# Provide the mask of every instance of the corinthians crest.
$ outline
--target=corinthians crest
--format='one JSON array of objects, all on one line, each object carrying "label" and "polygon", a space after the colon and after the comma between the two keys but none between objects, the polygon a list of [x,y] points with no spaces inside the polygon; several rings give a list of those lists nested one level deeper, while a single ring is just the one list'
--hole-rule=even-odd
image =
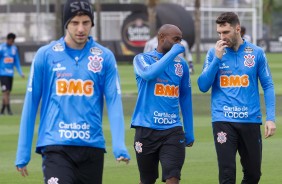
[{"label": "corinthians crest", "polygon": [[138,141],[136,142],[135,143],[135,149],[137,153],[142,153],[142,146],[143,144]]},{"label": "corinthians crest", "polygon": [[93,55],[95,56],[90,56],[88,57],[89,61],[88,66],[88,70],[92,71],[92,72],[96,73],[101,71],[103,67],[102,62],[103,62],[103,58],[97,55]]},{"label": "corinthians crest", "polygon": [[179,63],[175,64],[174,63],[175,69],[175,74],[179,76],[180,78],[183,74],[183,66]]},{"label": "corinthians crest", "polygon": [[227,133],[220,131],[222,132],[218,132],[217,134],[218,138],[217,136],[217,142],[222,144],[226,142],[227,140],[227,136],[226,138],[227,134]]},{"label": "corinthians crest", "polygon": [[250,54],[246,55],[243,57],[245,58],[244,65],[250,68],[253,67],[254,67],[255,63],[254,58],[255,60],[255,56]]}]

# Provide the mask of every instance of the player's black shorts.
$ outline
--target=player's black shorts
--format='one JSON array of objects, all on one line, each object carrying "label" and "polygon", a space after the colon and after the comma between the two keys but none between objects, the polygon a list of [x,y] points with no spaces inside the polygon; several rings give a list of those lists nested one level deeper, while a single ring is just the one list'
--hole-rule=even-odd
[{"label": "player's black shorts", "polygon": [[262,144],[261,135],[260,124],[256,123],[243,123],[221,122],[213,122],[213,127],[214,141],[217,155],[219,172],[219,183],[236,183],[236,157],[237,151],[240,155],[240,159],[244,176],[243,177],[242,183],[251,183],[249,184],[259,183],[261,172],[262,150]]},{"label": "player's black shorts", "polygon": [[135,151],[140,175],[140,179],[143,184],[150,184],[154,183],[158,177],[158,165],[160,161],[162,168],[162,181],[164,182],[168,179],[174,177],[180,179],[182,166],[183,166],[185,158],[185,139],[184,132],[182,127],[176,127],[166,130],[155,130],[143,127],[136,127],[134,146]]},{"label": "player's black shorts", "polygon": [[45,184],[55,183],[66,184],[102,184],[103,167],[104,161],[104,156],[105,150],[100,148],[87,147],[73,146],[46,146],[42,151],[42,159],[43,157],[42,167],[44,176],[44,180]]},{"label": "player's black shorts", "polygon": [[7,91],[11,91],[12,90],[13,78],[14,77],[6,76],[0,76],[1,87],[1,91],[3,92]]}]

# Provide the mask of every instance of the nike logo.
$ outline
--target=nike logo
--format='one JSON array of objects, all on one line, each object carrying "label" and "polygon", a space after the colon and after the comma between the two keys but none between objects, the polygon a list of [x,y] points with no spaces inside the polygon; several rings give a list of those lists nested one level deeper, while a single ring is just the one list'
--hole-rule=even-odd
[{"label": "nike logo", "polygon": [[60,60],[58,61],[54,61],[51,63],[56,64],[63,61],[64,60]]},{"label": "nike logo", "polygon": [[181,140],[178,142],[183,143],[184,143],[185,140]]}]

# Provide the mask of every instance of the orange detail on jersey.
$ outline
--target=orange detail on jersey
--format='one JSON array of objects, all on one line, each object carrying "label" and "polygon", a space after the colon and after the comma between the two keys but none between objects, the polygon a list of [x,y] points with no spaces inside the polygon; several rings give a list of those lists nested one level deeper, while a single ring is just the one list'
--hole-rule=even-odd
[{"label": "orange detail on jersey", "polygon": [[92,96],[94,92],[94,87],[93,89],[94,82],[90,80],[88,80],[84,81],[79,79],[77,80],[72,79],[70,80],[62,79],[58,79],[56,82],[56,94],[61,96],[62,95],[73,95],[84,96],[82,95],[88,96]]},{"label": "orange detail on jersey", "polygon": [[241,75],[243,76],[235,75],[231,75],[229,76],[224,75],[220,76],[220,87],[226,88],[227,87],[245,87],[249,86],[249,76],[247,75]]},{"label": "orange detail on jersey", "polygon": [[13,63],[14,62],[14,58],[10,57],[5,57],[4,59],[4,63]]},{"label": "orange detail on jersey", "polygon": [[173,97],[178,97],[179,95],[179,88],[178,86],[170,85],[166,85],[158,83],[156,83],[155,86],[154,94],[157,96]]}]

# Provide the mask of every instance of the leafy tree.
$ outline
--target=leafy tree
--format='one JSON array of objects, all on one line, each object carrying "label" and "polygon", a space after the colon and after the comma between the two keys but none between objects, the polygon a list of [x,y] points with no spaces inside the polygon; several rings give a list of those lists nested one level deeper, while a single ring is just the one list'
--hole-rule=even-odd
[{"label": "leafy tree", "polygon": [[280,0],[263,0],[263,20],[264,24],[268,27],[269,31],[268,36],[270,37],[276,34],[273,34],[275,25],[274,26],[274,22],[278,22],[275,20],[280,20],[282,15],[282,1]]}]

